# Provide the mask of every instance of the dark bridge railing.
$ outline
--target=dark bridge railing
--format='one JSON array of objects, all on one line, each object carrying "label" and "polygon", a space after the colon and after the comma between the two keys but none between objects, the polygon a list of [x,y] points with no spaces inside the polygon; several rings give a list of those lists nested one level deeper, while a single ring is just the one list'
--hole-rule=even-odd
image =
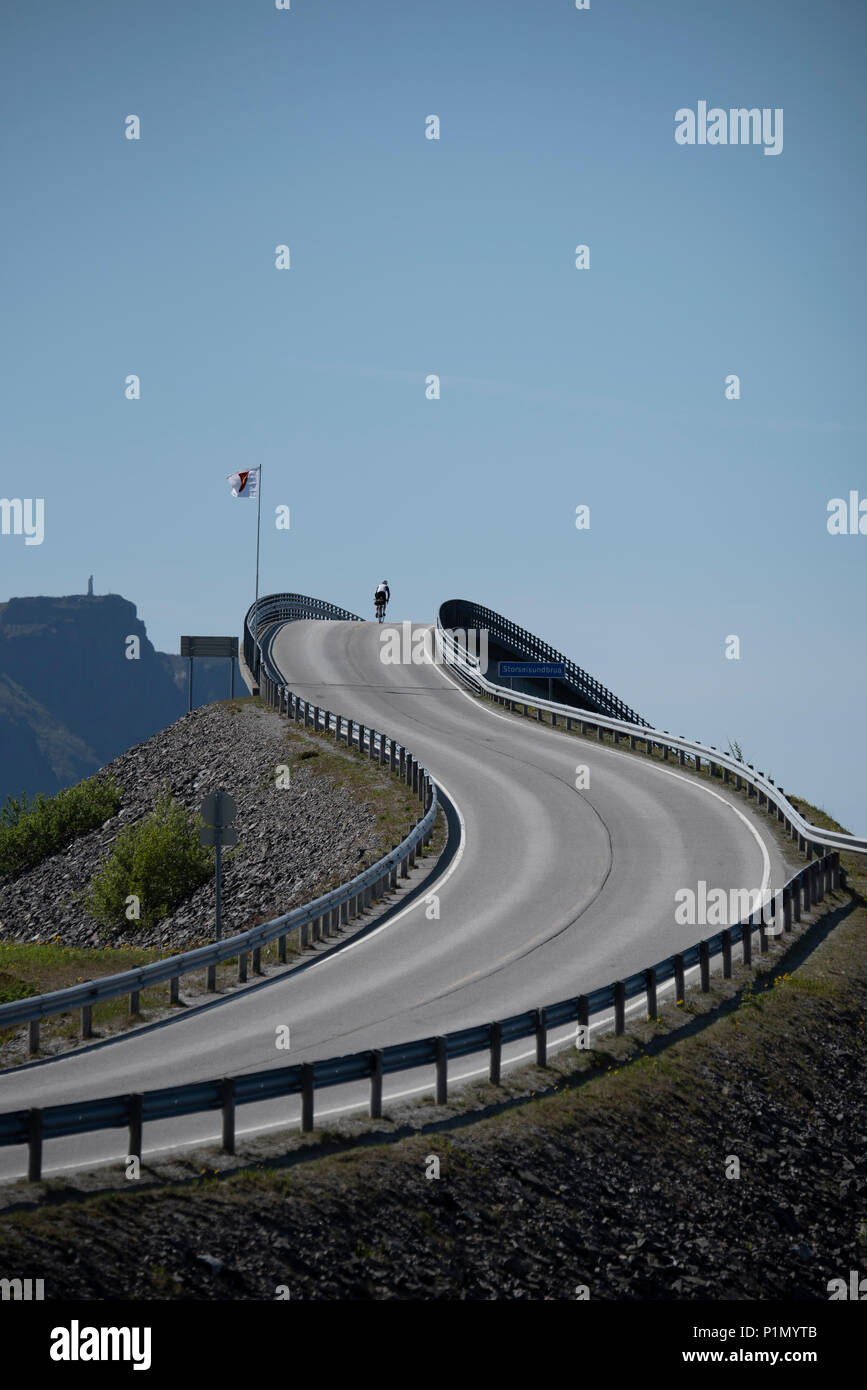
[{"label": "dark bridge railing", "polygon": [[471,629],[484,630],[498,643],[530,661],[563,663],[565,670],[565,678],[557,681],[575,693],[582,707],[607,716],[643,726],[649,725],[646,721],[598,681],[560,652],[497,612],[469,600],[454,599],[442,603],[439,612],[439,624],[442,629],[466,631]]}]

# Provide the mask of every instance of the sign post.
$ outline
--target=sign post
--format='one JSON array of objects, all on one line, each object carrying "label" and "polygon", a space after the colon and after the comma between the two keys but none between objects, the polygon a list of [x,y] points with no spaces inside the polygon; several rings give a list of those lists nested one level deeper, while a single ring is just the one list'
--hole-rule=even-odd
[{"label": "sign post", "polygon": [[201,636],[180,636],[180,656],[189,658],[189,698],[188,709],[192,712],[193,668],[193,659],[197,657],[228,657],[231,663],[230,690],[230,698],[234,697],[234,672],[239,646],[237,637]]},{"label": "sign post", "polygon": [[237,845],[239,836],[233,824],[237,809],[234,798],[220,789],[204,798],[199,812],[206,824],[200,830],[200,842],[202,846],[215,848],[216,859],[215,872],[215,940],[221,940],[221,892],[222,848]]}]

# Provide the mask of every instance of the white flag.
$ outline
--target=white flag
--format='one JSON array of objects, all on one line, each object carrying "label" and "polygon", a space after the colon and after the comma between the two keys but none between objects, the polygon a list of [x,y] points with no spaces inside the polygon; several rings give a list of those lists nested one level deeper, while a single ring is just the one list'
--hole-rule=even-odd
[{"label": "white flag", "polygon": [[231,484],[233,496],[243,498],[254,498],[258,496],[259,478],[260,469],[258,468],[227,475],[227,481]]}]

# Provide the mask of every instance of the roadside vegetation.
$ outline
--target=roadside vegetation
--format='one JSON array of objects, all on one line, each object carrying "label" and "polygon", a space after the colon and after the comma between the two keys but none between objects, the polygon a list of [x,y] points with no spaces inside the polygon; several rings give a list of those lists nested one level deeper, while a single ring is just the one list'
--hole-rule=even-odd
[{"label": "roadside vegetation", "polygon": [[123,829],[82,899],[92,919],[105,928],[151,926],[163,919],[214,873],[214,854],[199,844],[200,817],[188,811],[164,785],[149,816]]},{"label": "roadside vegetation", "polygon": [[65,847],[78,837],[98,828],[119,810],[123,792],[111,777],[95,776],[49,797],[39,794],[29,800],[25,792],[18,799],[9,795],[0,811],[0,874],[15,878]]}]

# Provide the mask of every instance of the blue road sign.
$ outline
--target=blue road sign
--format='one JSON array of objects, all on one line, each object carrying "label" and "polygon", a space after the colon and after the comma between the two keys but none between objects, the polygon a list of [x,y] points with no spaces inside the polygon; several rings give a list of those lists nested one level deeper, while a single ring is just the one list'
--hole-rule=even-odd
[{"label": "blue road sign", "polygon": [[546,678],[565,678],[565,663],[541,663],[500,661],[498,665],[499,677]]}]

